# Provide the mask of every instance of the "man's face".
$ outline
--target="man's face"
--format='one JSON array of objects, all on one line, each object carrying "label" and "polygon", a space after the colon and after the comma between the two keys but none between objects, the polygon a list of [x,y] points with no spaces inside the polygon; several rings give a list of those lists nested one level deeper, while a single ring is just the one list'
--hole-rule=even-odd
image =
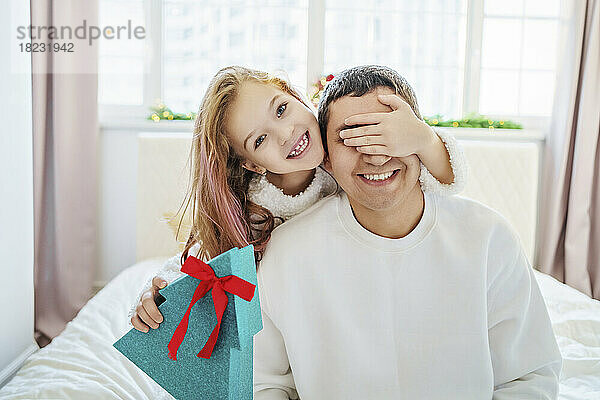
[{"label": "man's face", "polygon": [[339,133],[341,129],[347,128],[344,123],[345,119],[356,114],[392,111],[389,107],[379,102],[377,98],[377,94],[394,94],[393,90],[386,87],[380,87],[375,90],[360,97],[345,96],[333,102],[329,108],[329,119],[327,127],[327,136],[328,156],[326,156],[325,166],[333,175],[339,184],[346,193],[355,212],[359,206],[375,211],[393,210],[403,202],[413,190],[420,190],[418,179],[420,172],[420,165],[418,157],[414,155],[398,158],[377,158],[366,156],[356,151],[354,147],[346,146],[340,138]]}]

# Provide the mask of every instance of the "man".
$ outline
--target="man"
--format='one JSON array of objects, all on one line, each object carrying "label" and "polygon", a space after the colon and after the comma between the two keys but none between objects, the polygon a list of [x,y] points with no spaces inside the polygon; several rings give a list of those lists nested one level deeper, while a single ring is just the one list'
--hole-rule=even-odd
[{"label": "man", "polygon": [[423,193],[418,182],[420,163],[415,155],[398,158],[365,157],[339,136],[376,135],[373,125],[347,129],[348,125],[370,124],[377,114],[390,111],[376,96],[397,93],[419,114],[412,88],[394,71],[384,67],[369,66],[347,69],[327,85],[319,106],[319,121],[327,154],[325,165],[343,189],[275,230],[257,272],[264,328],[255,338],[255,399],[401,399],[520,399],[556,399],[562,362],[542,296],[517,237],[501,216],[479,203],[456,197],[440,197]]}]

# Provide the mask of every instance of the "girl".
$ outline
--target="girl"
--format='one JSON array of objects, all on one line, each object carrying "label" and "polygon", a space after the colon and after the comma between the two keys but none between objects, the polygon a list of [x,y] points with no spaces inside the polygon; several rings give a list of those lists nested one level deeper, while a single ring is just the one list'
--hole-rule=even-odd
[{"label": "girl", "polygon": [[[167,261],[161,270],[143,289],[138,302],[130,311],[130,321],[137,330],[148,332],[149,327],[156,329],[163,320],[155,302],[158,291],[181,275],[180,268],[190,252],[199,258],[207,260],[234,247],[243,247],[253,243],[259,260],[275,226],[293,217],[336,190],[336,183],[320,166],[325,154],[320,128],[311,106],[287,81],[267,73],[233,65],[219,71],[209,85],[196,118],[191,152],[193,180],[184,204],[192,203],[192,228],[183,252]],[[421,169],[420,183],[425,191],[452,194],[461,190],[465,180],[465,164],[453,136],[434,131],[421,120],[412,90],[407,83],[397,94],[378,99],[393,110],[378,125],[377,146],[357,128],[344,130],[339,134],[346,145],[355,147],[369,163],[383,164],[391,158],[416,153],[424,164]],[[433,177],[427,168],[441,181]]]}]

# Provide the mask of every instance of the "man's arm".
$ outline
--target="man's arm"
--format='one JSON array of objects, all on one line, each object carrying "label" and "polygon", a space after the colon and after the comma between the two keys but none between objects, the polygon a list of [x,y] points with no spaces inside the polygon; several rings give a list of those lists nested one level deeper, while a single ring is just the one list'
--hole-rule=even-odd
[{"label": "man's arm", "polygon": [[266,312],[262,310],[263,328],[259,333],[254,336],[254,400],[285,400],[297,398],[293,376],[290,367],[283,337]]},{"label": "man's arm", "polygon": [[494,275],[488,290],[488,332],[494,377],[494,392],[493,399],[498,400],[520,399],[547,400],[557,399],[562,358],[554,335],[544,301],[532,271],[517,239],[516,245],[519,251],[514,262],[502,268]]},{"label": "man's arm", "polygon": [[493,400],[531,399],[558,399],[558,378],[561,363],[556,361],[552,364],[541,368],[518,379],[495,387],[493,396]]}]

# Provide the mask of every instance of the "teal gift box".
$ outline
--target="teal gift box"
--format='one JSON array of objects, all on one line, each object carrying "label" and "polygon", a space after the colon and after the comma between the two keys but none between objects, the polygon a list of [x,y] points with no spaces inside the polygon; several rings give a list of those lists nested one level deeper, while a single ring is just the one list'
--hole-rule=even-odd
[{"label": "teal gift box", "polygon": [[[234,248],[212,259],[208,264],[214,273],[213,278],[220,278],[219,282],[207,278],[206,272],[201,280],[193,276],[183,276],[158,292],[165,299],[156,300],[164,319],[159,328],[145,333],[132,329],[115,343],[113,346],[177,399],[245,400],[253,398],[253,336],[262,329],[253,245],[240,249]],[[228,286],[239,286],[244,284],[246,300],[228,291]],[[216,309],[221,308],[225,295],[228,301],[222,315],[222,321],[219,329]],[[206,264],[189,256],[181,270],[191,275],[186,269],[189,262]],[[186,332],[184,325],[186,310],[189,310],[189,321]],[[176,336],[183,338],[178,347],[174,344]],[[211,340],[215,348],[209,349]],[[209,289],[203,296],[199,297],[205,290]],[[219,335],[214,342],[215,332]],[[197,299],[194,305],[189,305]]]}]

